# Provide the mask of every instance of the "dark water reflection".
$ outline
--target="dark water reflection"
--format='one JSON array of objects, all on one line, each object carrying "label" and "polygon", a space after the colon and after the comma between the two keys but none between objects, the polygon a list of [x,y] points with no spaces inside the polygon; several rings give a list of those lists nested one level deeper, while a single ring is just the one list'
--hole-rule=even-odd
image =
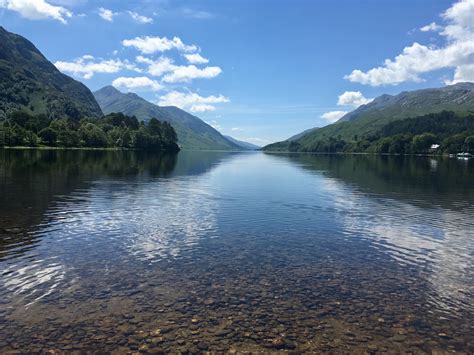
[{"label": "dark water reflection", "polygon": [[181,152],[178,156],[161,156],[132,152],[69,151],[6,151],[0,151],[0,349],[32,351],[58,349],[63,351],[96,349],[122,352],[267,350],[346,352],[474,352],[474,206],[474,163],[452,159],[339,156],[283,155]]}]

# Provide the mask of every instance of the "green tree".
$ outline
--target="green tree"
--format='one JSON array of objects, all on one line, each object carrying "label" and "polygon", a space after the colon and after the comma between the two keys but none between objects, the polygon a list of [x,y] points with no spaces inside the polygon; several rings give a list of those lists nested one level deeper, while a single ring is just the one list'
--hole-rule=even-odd
[{"label": "green tree", "polygon": [[107,147],[107,137],[103,130],[101,130],[98,126],[94,124],[89,122],[90,123],[86,123],[80,127],[79,132],[81,137],[84,142],[85,146],[92,147]]},{"label": "green tree", "polygon": [[58,136],[57,132],[53,129],[49,127],[48,127],[41,130],[38,135],[45,144],[50,145],[54,145],[56,142]]},{"label": "green tree", "polygon": [[422,153],[427,152],[430,148],[432,144],[436,143],[437,139],[437,138],[434,134],[426,132],[427,133],[419,134],[421,135],[416,135],[413,137],[412,142],[411,148],[413,153]]},{"label": "green tree", "polygon": [[145,127],[141,127],[137,132],[136,130],[135,139],[135,145],[134,143],[135,148],[142,149],[148,149],[151,143],[151,137],[146,128]]},{"label": "green tree", "polygon": [[80,147],[81,145],[81,138],[80,134],[76,131],[75,131],[67,129],[66,130],[60,131],[58,134],[57,141],[58,145],[65,147]]},{"label": "green tree", "polygon": [[465,148],[466,151],[470,153],[474,153],[474,135],[472,135],[467,137],[466,138],[464,142]]},{"label": "green tree", "polygon": [[453,154],[461,152],[464,150],[464,146],[467,135],[466,133],[461,133],[454,135],[450,136],[444,140],[443,141],[441,145],[442,152],[443,151],[447,153]]}]

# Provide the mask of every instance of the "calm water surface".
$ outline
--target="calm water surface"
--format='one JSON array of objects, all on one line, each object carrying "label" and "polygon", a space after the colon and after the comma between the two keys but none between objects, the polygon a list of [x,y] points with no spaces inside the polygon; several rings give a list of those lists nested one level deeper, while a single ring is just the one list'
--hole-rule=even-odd
[{"label": "calm water surface", "polygon": [[451,159],[351,156],[271,155],[260,153],[210,153],[182,152],[177,156],[162,156],[132,152],[42,151],[0,150],[0,351],[97,350],[121,352],[286,351],[344,353],[410,352],[415,353],[474,353],[474,162]]}]

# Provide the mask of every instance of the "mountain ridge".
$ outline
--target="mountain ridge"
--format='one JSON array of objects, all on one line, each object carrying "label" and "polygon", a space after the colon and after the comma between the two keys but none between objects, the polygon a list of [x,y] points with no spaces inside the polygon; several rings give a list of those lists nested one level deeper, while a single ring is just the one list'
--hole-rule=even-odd
[{"label": "mountain ridge", "polygon": [[433,88],[402,92],[397,95],[383,94],[367,104],[361,106],[344,116],[336,122],[327,126],[303,132],[289,139],[285,141],[273,143],[262,149],[268,151],[286,151],[291,150],[318,151],[320,143],[335,140],[353,142],[376,135],[387,125],[400,120],[408,120],[412,118],[419,118],[425,115],[436,114],[447,111],[462,115],[474,112],[474,83],[465,82],[438,88]]},{"label": "mountain ridge", "polygon": [[[360,118],[364,115],[370,114],[389,115],[395,118],[405,118],[421,114],[436,113],[444,110],[456,112],[459,105],[462,105],[464,100],[469,99],[471,108],[474,109],[474,98],[465,97],[474,91],[474,83],[464,82],[438,88],[429,88],[410,91],[403,91],[396,95],[383,94],[376,98],[368,104],[362,105],[342,117],[336,122],[341,122],[352,121]],[[396,112],[389,109],[395,106]],[[460,92],[464,91],[465,95]]]},{"label": "mountain ridge", "polygon": [[16,111],[23,111],[33,114],[45,114],[50,118],[70,118],[76,120],[84,117],[97,118],[102,117],[102,112],[92,93],[85,85],[62,73],[28,40],[20,35],[9,32],[4,28],[0,26],[0,119],[5,118],[10,114]]},{"label": "mountain ridge", "polygon": [[224,135],[227,139],[240,146],[244,149],[247,150],[257,150],[261,149],[261,146],[255,145],[255,144],[240,140],[237,139],[228,135]]},{"label": "mountain ridge", "polygon": [[174,106],[159,106],[150,102],[134,93],[123,93],[112,86],[106,86],[93,93],[102,110],[106,114],[114,112],[120,112],[132,116],[136,116],[138,119],[146,121],[154,117],[160,120],[166,121],[172,124],[178,135],[178,142],[183,149],[194,150],[241,150],[242,148],[227,139],[219,132],[196,116],[190,114],[185,111]]}]

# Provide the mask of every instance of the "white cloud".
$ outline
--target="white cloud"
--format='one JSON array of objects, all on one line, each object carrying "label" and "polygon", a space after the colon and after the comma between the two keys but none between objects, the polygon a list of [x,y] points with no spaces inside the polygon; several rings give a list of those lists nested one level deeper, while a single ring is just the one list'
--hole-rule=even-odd
[{"label": "white cloud", "polygon": [[154,76],[159,77],[166,73],[173,71],[177,67],[174,63],[172,59],[167,57],[160,57],[158,60],[154,61],[148,58],[143,57],[139,56],[136,58],[138,62],[148,64],[148,73]]},{"label": "white cloud", "polygon": [[452,85],[461,82],[474,82],[474,63],[472,64],[468,64],[457,67],[455,71],[453,80],[448,80],[444,82],[448,85]]},{"label": "white cloud", "polygon": [[153,60],[152,59],[141,56],[137,56],[136,59],[136,61],[140,63],[151,64],[153,63]]},{"label": "white cloud", "polygon": [[205,64],[209,63],[209,59],[202,57],[199,53],[195,53],[193,54],[184,54],[184,56],[190,64]]},{"label": "white cloud", "polygon": [[368,103],[372,101],[373,99],[366,99],[360,91],[347,91],[338,96],[338,102],[337,104],[341,106],[351,106],[355,108]]},{"label": "white cloud", "polygon": [[72,12],[61,6],[52,5],[47,2],[43,0],[0,0],[0,8],[5,8],[12,11],[19,13],[22,17],[33,20],[38,20],[50,18],[54,19],[61,22],[61,23],[66,24],[67,22],[66,18],[72,17]]},{"label": "white cloud", "polygon": [[330,123],[333,123],[337,121],[341,118],[346,114],[349,113],[346,111],[329,111],[331,112],[327,112],[320,116],[323,118],[323,119]]},{"label": "white cloud", "polygon": [[439,25],[434,22],[433,22],[428,25],[424,26],[420,28],[420,31],[425,32],[433,31],[436,32],[442,29],[442,26]]},{"label": "white cloud", "polygon": [[239,131],[243,131],[243,129],[239,127],[232,127],[231,130],[236,132]]},{"label": "white cloud", "polygon": [[195,104],[197,105],[192,105],[190,109],[191,112],[205,112],[212,111],[216,110],[216,107],[211,105],[205,104]]},{"label": "white cloud", "polygon": [[443,30],[441,34],[452,40],[467,40],[474,41],[474,4],[474,0],[463,0],[456,3],[444,12],[441,16],[448,24]]},{"label": "white cloud", "polygon": [[128,11],[128,12],[132,19],[141,24],[149,24],[153,23],[153,19],[149,17],[144,16],[137,13],[136,12]]},{"label": "white cloud", "polygon": [[127,61],[123,61],[119,59],[112,59],[106,60],[100,59],[94,62],[94,57],[86,54],[85,56],[78,58],[71,62],[59,61],[55,62],[54,64],[60,71],[73,74],[73,75],[87,79],[92,78],[95,73],[115,73],[125,69],[139,72],[140,70]]},{"label": "white cloud", "polygon": [[197,112],[211,111],[215,110],[215,106],[210,104],[226,103],[230,101],[228,98],[222,95],[215,96],[213,95],[205,97],[201,96],[196,93],[186,93],[175,91],[171,91],[165,95],[161,96],[158,103],[161,106],[175,106],[184,109],[188,109],[192,111]]},{"label": "white cloud", "polygon": [[112,85],[117,88],[123,88],[128,91],[132,91],[132,90],[136,91],[145,90],[159,91],[164,87],[158,82],[147,77],[119,77],[112,82]]},{"label": "white cloud", "polygon": [[[439,47],[423,45],[415,42],[410,46],[404,48],[402,52],[394,60],[386,59],[383,66],[377,67],[364,72],[356,69],[344,77],[350,81],[375,86],[392,84],[393,85],[408,81],[418,82],[423,80],[421,74],[441,69],[453,68],[455,72],[453,80],[447,80],[446,83],[451,83],[472,80],[471,71],[471,66],[474,61],[474,0],[462,0],[453,5],[441,15],[446,24],[436,29],[445,38],[446,42],[444,46]],[[422,28],[430,31],[437,27],[431,24]]]},{"label": "white cloud", "polygon": [[107,9],[101,7],[101,8],[98,9],[98,13],[100,17],[109,22],[113,22],[113,17],[117,15],[119,13],[115,13],[111,10]]},{"label": "white cloud", "polygon": [[194,52],[198,50],[198,47],[194,45],[185,45],[180,38],[174,36],[172,40],[165,37],[161,37],[157,36],[155,37],[147,36],[144,37],[137,37],[133,39],[123,40],[122,44],[127,47],[133,47],[145,54],[151,54],[157,52],[162,52],[174,49],[185,52]]},{"label": "white cloud", "polygon": [[203,78],[212,78],[218,76],[222,72],[221,68],[217,67],[207,67],[200,69],[193,65],[187,66],[179,66],[175,67],[173,71],[163,77],[163,81],[168,83],[189,82],[194,79]]},{"label": "white cloud", "polygon": [[188,82],[192,81],[193,79],[206,78],[212,78],[217,76],[222,72],[221,68],[214,66],[212,67],[198,68],[194,65],[189,65],[185,66],[175,65],[173,59],[163,56],[161,56],[157,61],[141,56],[136,57],[137,62],[147,64],[148,66],[148,74],[158,77],[163,76],[163,82],[171,83]]}]

